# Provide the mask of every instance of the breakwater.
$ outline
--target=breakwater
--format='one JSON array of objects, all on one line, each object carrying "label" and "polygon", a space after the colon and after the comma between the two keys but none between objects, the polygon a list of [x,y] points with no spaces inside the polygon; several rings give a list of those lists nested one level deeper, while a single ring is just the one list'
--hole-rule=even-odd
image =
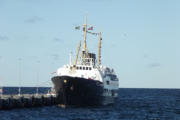
[{"label": "breakwater", "polygon": [[0,110],[7,110],[17,108],[23,108],[38,107],[54,105],[57,105],[58,103],[56,96],[57,95],[47,94],[24,94],[20,95],[4,95],[0,96]]}]

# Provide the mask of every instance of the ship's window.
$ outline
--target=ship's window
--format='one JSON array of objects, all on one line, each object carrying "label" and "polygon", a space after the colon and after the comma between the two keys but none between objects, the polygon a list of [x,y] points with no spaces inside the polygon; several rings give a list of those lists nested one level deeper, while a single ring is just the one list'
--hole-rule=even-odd
[{"label": "ship's window", "polygon": [[86,70],[88,70],[88,67],[86,67]]},{"label": "ship's window", "polygon": [[109,85],[109,81],[106,81],[106,84]]},{"label": "ship's window", "polygon": [[85,70],[85,67],[83,67],[83,70]]},{"label": "ship's window", "polygon": [[110,74],[108,74],[108,75],[112,81],[117,81],[118,80],[116,75]]},{"label": "ship's window", "polygon": [[76,67],[77,71],[79,68],[80,67]]},{"label": "ship's window", "polygon": [[91,67],[88,69],[91,70]]},{"label": "ship's window", "polygon": [[82,70],[82,67],[80,67],[80,70]]}]

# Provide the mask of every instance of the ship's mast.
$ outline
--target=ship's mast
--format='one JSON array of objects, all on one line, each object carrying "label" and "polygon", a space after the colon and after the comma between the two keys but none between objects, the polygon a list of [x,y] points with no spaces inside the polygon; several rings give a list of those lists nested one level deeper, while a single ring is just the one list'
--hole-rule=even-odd
[{"label": "ship's mast", "polygon": [[85,23],[83,27],[84,35],[84,43],[82,53],[83,63],[84,65],[85,59],[87,56],[87,16],[85,16]]},{"label": "ship's mast", "polygon": [[101,43],[102,37],[101,36],[101,32],[99,32],[99,39],[98,52],[98,70],[100,68],[101,62]]},{"label": "ship's mast", "polygon": [[84,32],[84,46],[83,51],[87,52],[87,41],[86,43],[87,39],[87,16],[85,16],[85,22],[83,30]]},{"label": "ship's mast", "polygon": [[[86,27],[88,27],[87,20],[87,16],[85,16],[85,24],[83,24],[84,39],[84,41],[81,54],[80,55],[79,63],[80,65],[80,61],[82,65],[86,65],[84,64],[89,63],[87,62],[92,60],[89,60],[93,58],[90,58],[87,47],[87,33],[94,35],[99,35],[99,39],[98,52],[98,59],[97,63],[98,61],[98,66],[96,67],[100,68],[101,62],[101,40],[102,40],[101,36],[101,32],[97,33],[87,31],[89,30],[93,30],[93,26],[89,28]],[[74,61],[76,61],[75,64],[75,65],[77,64],[77,60]],[[78,26],[76,29],[80,29]],[[76,58],[78,56],[78,52],[77,54]]]},{"label": "ship's mast", "polygon": [[81,45],[81,40],[79,43],[79,47],[78,45],[76,56],[75,61],[73,67],[77,67],[76,66],[78,59],[80,49]]}]

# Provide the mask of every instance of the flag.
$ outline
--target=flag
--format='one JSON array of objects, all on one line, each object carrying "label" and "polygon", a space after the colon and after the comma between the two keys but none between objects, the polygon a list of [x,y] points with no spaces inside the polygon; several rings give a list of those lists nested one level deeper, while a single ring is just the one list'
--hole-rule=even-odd
[{"label": "flag", "polygon": [[76,26],[75,29],[80,30],[80,26]]},{"label": "flag", "polygon": [[92,26],[87,29],[89,30],[93,30],[93,26]]}]

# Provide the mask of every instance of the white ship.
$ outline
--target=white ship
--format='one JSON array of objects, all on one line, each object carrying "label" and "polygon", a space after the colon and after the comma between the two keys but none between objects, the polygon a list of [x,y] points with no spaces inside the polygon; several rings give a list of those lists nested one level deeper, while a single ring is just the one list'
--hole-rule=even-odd
[{"label": "white ship", "polygon": [[[88,106],[108,105],[111,104],[115,103],[116,100],[118,96],[119,81],[113,69],[111,69],[108,67],[102,65],[101,62],[101,40],[102,42],[101,32],[97,33],[89,32],[93,30],[92,26],[87,25],[87,17],[85,20],[85,24],[81,26],[84,33],[84,41],[82,49],[81,46],[81,42],[80,42],[78,47],[77,52],[75,59],[74,64],[71,63],[67,65],[65,65],[57,70],[56,74],[58,74],[56,76],[52,77],[52,82],[53,82],[57,97],[60,104],[67,105]],[[88,52],[87,45],[86,41],[87,39],[87,34],[97,35],[99,40],[97,61],[96,58],[96,54]],[[77,29],[80,29],[80,26],[78,26]],[[79,55],[80,52],[80,57]]]}]

